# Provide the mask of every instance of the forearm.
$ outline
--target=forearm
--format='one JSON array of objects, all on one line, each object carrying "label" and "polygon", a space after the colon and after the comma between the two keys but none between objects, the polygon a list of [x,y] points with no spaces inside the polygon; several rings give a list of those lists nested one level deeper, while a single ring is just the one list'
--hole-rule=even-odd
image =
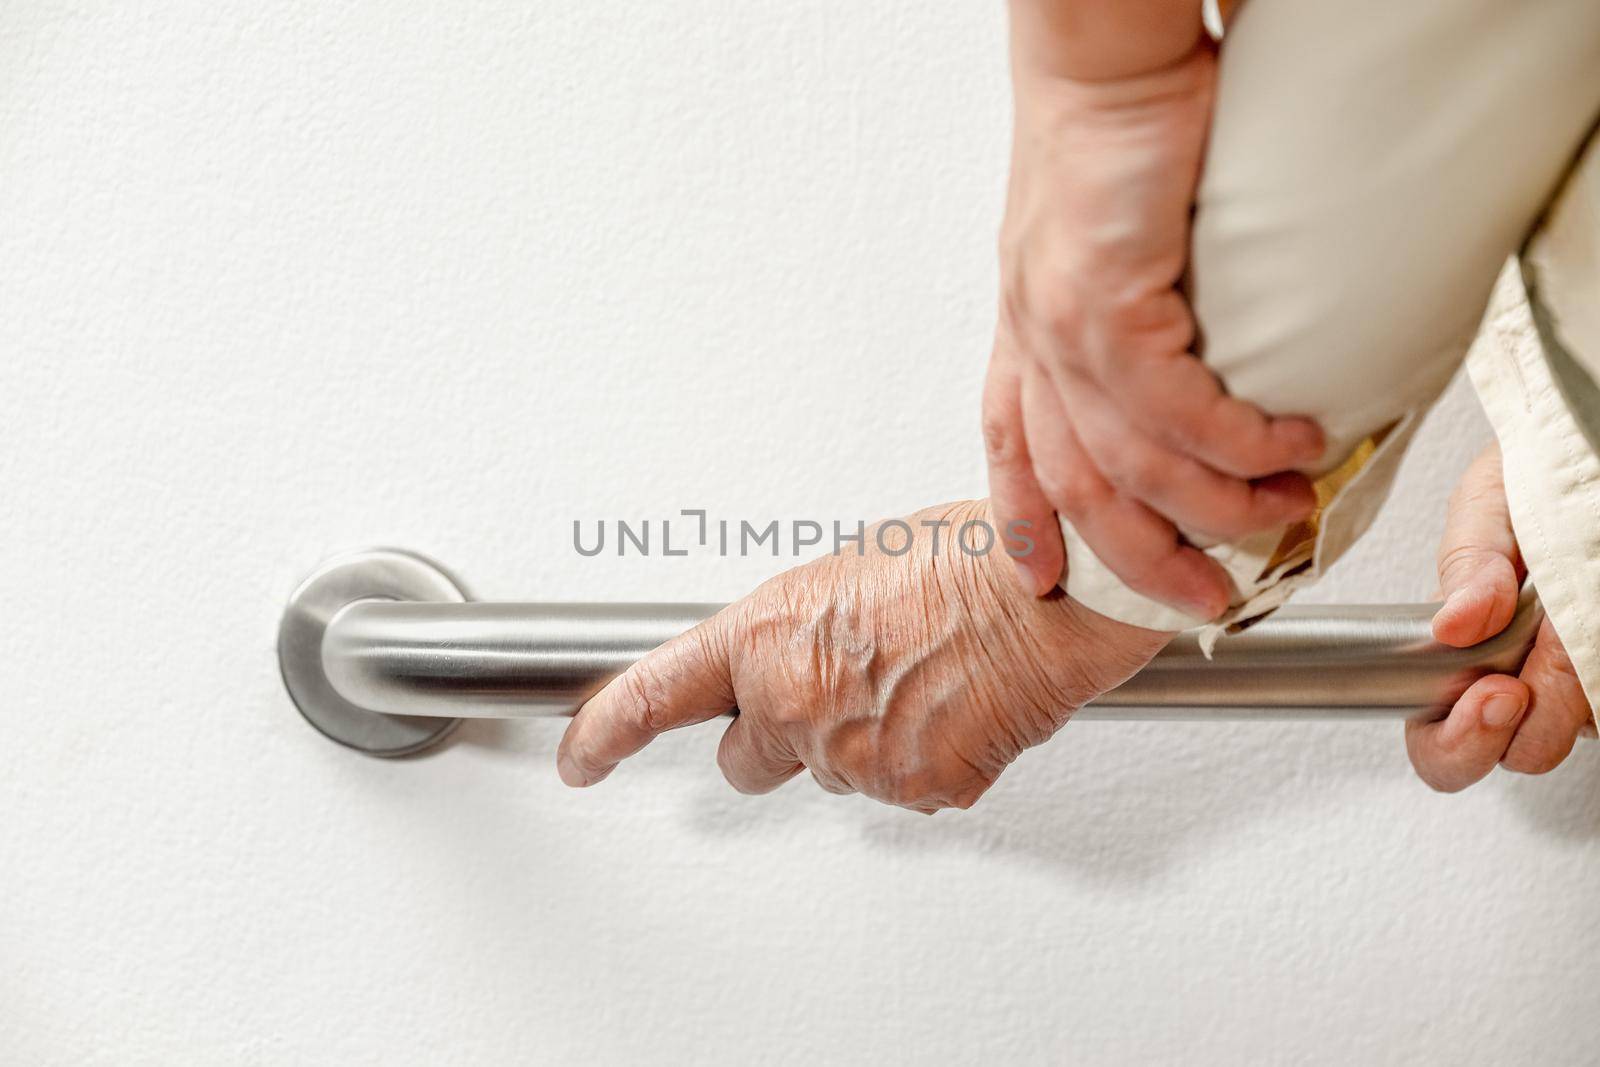
[{"label": "forearm", "polygon": [[1175,63],[1193,51],[1203,36],[1200,0],[1009,0],[1013,66],[1020,71],[1084,81],[1104,81],[1150,73]]}]

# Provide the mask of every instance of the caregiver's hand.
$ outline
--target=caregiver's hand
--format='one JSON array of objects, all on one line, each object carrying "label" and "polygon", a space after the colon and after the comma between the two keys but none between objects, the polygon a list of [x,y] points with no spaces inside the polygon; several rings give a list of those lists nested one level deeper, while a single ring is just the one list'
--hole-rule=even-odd
[{"label": "caregiver's hand", "polygon": [[[999,543],[985,555],[970,555],[955,543],[965,522],[990,520],[984,502],[967,502],[926,510],[884,530],[885,553],[869,533],[866,553],[828,556],[779,575],[745,598],[636,663],[584,705],[560,742],[558,769],[567,785],[592,786],[663,731],[704,722],[736,707],[740,712],[723,734],[717,761],[729,782],[743,793],[773,790],[805,768],[829,792],[854,792],[924,812],[972,805],[1024,748],[1046,741],[1079,706],[1125,679],[1150,659],[1170,635],[1114,623],[1061,596],[1036,600],[1018,589]],[[973,526],[965,541],[972,550],[983,546],[983,533]],[[916,536],[908,552],[896,553],[910,532]]]},{"label": "caregiver's hand", "polygon": [[[1580,733],[1593,732],[1590,709],[1566,653],[1550,622],[1545,620],[1518,677],[1494,675],[1480,679],[1461,696],[1446,719],[1431,723],[1407,723],[1406,748],[1417,773],[1430,787],[1447,792],[1459,791],[1485,777],[1498,763],[1518,773],[1541,774],[1554,769],[1567,757]],[[1501,632],[1512,620],[1524,571],[1507,508],[1499,449],[1493,445],[1476,459],[1455,490],[1439,555],[1440,582],[1446,601],[1433,620],[1434,639],[1459,648],[1469,646]]]},{"label": "caregiver's hand", "polygon": [[1220,566],[1188,543],[1178,530],[1226,540],[1304,518],[1315,504],[1307,478],[1287,471],[1318,461],[1324,441],[1309,419],[1271,417],[1233,397],[1192,353],[1196,327],[1179,285],[1187,263],[1191,214],[1212,107],[1216,57],[1199,28],[1198,5],[1122,2],[1117,18],[1136,18],[1141,10],[1152,26],[1123,26],[1114,40],[1144,42],[1144,52],[1109,68],[1067,47],[1095,30],[1093,25],[1054,26],[1039,12],[1095,5],[1012,0],[1014,137],[1006,211],[1000,240],[1001,314],[984,394],[983,423],[993,504],[1000,526],[1026,521],[1038,548],[1017,563],[1025,587],[1041,595],[1061,580],[1065,555],[1053,512],[1069,520],[1103,562],[1132,589],[1201,617],[1213,618],[1227,606],[1232,590]]}]

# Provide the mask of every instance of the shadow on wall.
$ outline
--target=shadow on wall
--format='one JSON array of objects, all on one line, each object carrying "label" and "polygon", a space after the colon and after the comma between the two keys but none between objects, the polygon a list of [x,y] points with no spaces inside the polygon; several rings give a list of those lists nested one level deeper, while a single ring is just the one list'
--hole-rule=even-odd
[{"label": "shadow on wall", "polygon": [[[1287,810],[1333,803],[1394,772],[1381,739],[1385,729],[1264,724],[1085,723],[1069,727],[1046,746],[1027,752],[972,811],[926,818],[888,809],[857,806],[854,812],[866,837],[900,849],[925,850],[958,847],[1046,867],[1089,885],[1118,886],[1157,882],[1198,852],[1231,846],[1257,824],[1280,821]],[[720,797],[707,789],[698,810],[702,830],[712,833],[758,832],[779,820],[811,816],[832,798],[808,796],[800,803],[765,809]]]},{"label": "shadow on wall", "polygon": [[1519,814],[1544,833],[1571,839],[1591,839],[1600,837],[1600,743],[1590,739],[1580,739],[1572,754],[1559,769],[1547,775],[1532,777],[1500,771],[1501,787],[1510,798]]},{"label": "shadow on wall", "polygon": [[[693,831],[708,839],[770,838],[802,824],[828,824],[889,848],[921,852],[948,850],[999,856],[1056,871],[1084,884],[1121,887],[1160,883],[1169,872],[1212,850],[1230,849],[1262,832],[1282,834],[1285,823],[1381,789],[1411,790],[1418,803],[1443,802],[1410,776],[1396,723],[1345,724],[1085,723],[1070,726],[1048,745],[1029,751],[971,811],[922,817],[852,797],[826,795],[803,775],[768,797],[744,797],[727,788],[714,764],[721,724],[713,723],[663,738],[619,773],[655,780],[651,790],[683,791]],[[1564,767],[1535,779],[1502,771],[1475,789],[1484,801],[1508,803],[1534,833],[1578,840],[1600,837],[1600,744],[1584,740]],[[550,763],[560,734],[558,725],[481,720],[465,724],[453,743],[527,762]]]}]

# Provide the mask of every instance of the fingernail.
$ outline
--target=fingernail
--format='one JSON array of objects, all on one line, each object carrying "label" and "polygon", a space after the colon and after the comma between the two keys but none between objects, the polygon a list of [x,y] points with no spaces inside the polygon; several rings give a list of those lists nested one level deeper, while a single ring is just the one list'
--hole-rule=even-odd
[{"label": "fingernail", "polygon": [[557,759],[557,765],[558,775],[565,785],[575,787],[581,787],[587,784],[583,776],[568,754],[560,753]]},{"label": "fingernail", "polygon": [[1039,596],[1045,591],[1040,589],[1040,583],[1030,568],[1019,559],[1012,559],[1020,583],[1025,591],[1031,596]]},{"label": "fingernail", "polygon": [[1511,723],[1521,714],[1525,706],[1525,702],[1522,698],[1506,693],[1498,693],[1488,698],[1483,705],[1482,718],[1487,727],[1500,728]]}]

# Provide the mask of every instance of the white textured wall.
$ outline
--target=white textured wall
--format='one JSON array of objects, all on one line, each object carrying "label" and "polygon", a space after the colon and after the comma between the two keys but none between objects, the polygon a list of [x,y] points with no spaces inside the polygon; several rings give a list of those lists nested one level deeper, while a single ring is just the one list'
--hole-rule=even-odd
[{"label": "white textured wall", "polygon": [[[272,651],[278,606],[304,572],[336,548],[388,542],[433,552],[489,597],[731,599],[772,569],[772,560],[576,560],[569,520],[703,506],[724,515],[878,516],[982,490],[974,416],[994,291],[991,248],[1008,137],[1000,11],[990,4],[699,2],[42,4],[12,0],[0,21],[0,1062],[949,1062],[1592,1062],[1600,1052],[1600,767],[1592,744],[1548,780],[1499,777],[1459,798],[1434,797],[1409,776],[1395,727],[1075,726],[1010,772],[977,811],[929,820],[794,785],[767,799],[735,796],[715,773],[713,729],[674,735],[589,794],[564,791],[551,768],[560,722],[470,729],[441,755],[391,764],[340,751],[304,727],[281,693]],[[1485,431],[1468,395],[1456,394],[1410,464],[1398,507],[1319,595],[1344,600],[1425,598],[1444,491]]]}]

